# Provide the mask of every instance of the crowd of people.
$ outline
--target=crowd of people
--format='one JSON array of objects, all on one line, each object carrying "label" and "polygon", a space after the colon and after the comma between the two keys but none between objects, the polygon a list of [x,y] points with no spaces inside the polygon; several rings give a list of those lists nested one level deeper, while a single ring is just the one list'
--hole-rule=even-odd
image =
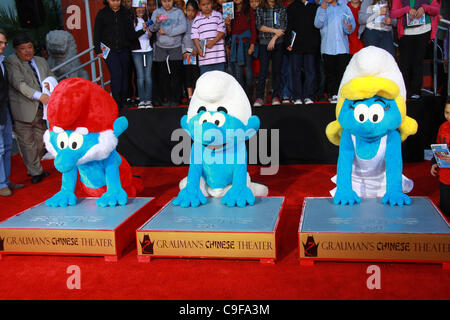
[{"label": "crowd of people", "polygon": [[99,11],[95,20],[94,37],[96,54],[103,58],[104,49],[110,50],[106,60],[111,76],[111,92],[119,106],[138,105],[140,109],[156,106],[176,106],[192,96],[196,80],[203,73],[212,70],[226,71],[234,76],[245,90],[254,107],[266,104],[277,105],[282,103],[311,104],[318,100],[336,103],[340,81],[351,56],[366,46],[376,46],[384,49],[396,56],[394,42],[398,43],[398,63],[405,79],[408,98],[420,99],[423,74],[423,62],[428,42],[435,38],[441,5],[439,0],[233,0],[234,12],[233,17],[222,12],[224,0],[108,0],[104,0],[105,8]]}]

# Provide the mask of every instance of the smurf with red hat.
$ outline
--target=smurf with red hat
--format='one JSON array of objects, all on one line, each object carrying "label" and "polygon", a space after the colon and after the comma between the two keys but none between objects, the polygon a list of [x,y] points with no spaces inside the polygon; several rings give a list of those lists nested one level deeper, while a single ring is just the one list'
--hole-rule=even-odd
[{"label": "smurf with red hat", "polygon": [[78,174],[80,175],[80,187],[88,196],[99,197],[96,203],[101,207],[123,205],[127,203],[128,196],[134,197],[140,187],[137,182],[132,178],[130,166],[124,158],[120,156],[116,149],[118,138],[128,127],[128,120],[124,117],[118,117],[118,109],[117,105],[111,96],[99,86],[87,80],[79,78],[71,78],[61,81],[51,95],[47,111],[48,129],[43,136],[47,150],[55,157],[54,164],[56,169],[62,173],[62,183],[61,190],[45,202],[50,207],[63,207],[76,205],[77,201],[75,194]]}]

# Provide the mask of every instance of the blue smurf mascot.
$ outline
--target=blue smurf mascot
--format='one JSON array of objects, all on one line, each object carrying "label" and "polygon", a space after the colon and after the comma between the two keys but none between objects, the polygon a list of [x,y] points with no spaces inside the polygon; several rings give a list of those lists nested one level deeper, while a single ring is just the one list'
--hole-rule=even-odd
[{"label": "blue smurf mascot", "polygon": [[403,164],[401,150],[401,142],[417,131],[417,122],[406,115],[406,91],[402,75],[393,57],[386,50],[371,46],[363,49],[353,56],[345,72],[341,83],[336,111],[336,120],[327,126],[326,133],[329,140],[339,146],[339,155],[337,167],[337,175],[332,179],[336,184],[336,188],[331,191],[335,204],[346,205],[352,205],[360,202],[362,198],[381,197],[384,204],[403,206],[411,204],[411,198],[406,194],[413,189],[413,182],[402,174]]},{"label": "blue smurf mascot", "polygon": [[267,196],[268,190],[266,186],[258,183],[252,182],[247,171],[247,153],[245,141],[251,138],[258,130],[260,126],[259,117],[251,115],[251,107],[244,90],[232,76],[224,72],[212,71],[204,74],[199,78],[186,115],[181,120],[181,125],[189,134],[193,141],[191,150],[188,176],[180,182],[180,191],[173,203],[183,207],[196,207],[207,202],[207,197],[216,197],[221,198],[221,203],[231,207],[243,207],[255,204],[255,196]]}]

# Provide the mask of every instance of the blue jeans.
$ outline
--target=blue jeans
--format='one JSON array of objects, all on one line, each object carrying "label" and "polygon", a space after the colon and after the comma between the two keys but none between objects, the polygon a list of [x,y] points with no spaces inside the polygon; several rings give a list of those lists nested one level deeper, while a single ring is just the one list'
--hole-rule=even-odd
[{"label": "blue jeans", "polygon": [[361,36],[363,42],[365,47],[370,46],[375,46],[383,49],[389,52],[393,56],[395,56],[395,52],[393,42],[393,33],[390,31],[386,31],[374,30],[366,28]]},{"label": "blue jeans", "polygon": [[12,123],[9,111],[7,111],[7,115],[5,124],[0,125],[0,189],[7,187],[10,183],[9,179],[11,166],[11,159],[12,137]]},{"label": "blue jeans", "polygon": [[264,99],[264,93],[265,87],[269,64],[270,60],[272,60],[272,81],[273,97],[280,98],[280,73],[282,61],[283,53],[283,43],[275,44],[275,48],[271,51],[267,50],[267,44],[260,44],[259,48],[260,66],[260,72],[258,80],[258,84],[256,92],[256,98]]},{"label": "blue jeans", "polygon": [[[316,68],[315,61],[316,59],[315,54],[292,54],[291,58],[292,74],[293,86],[292,95],[294,99],[302,99],[309,98],[314,101],[315,92],[314,90],[314,86],[316,79]],[[304,83],[302,80],[302,69],[304,74]]]},{"label": "blue jeans", "polygon": [[[229,66],[229,73],[235,77],[236,79],[244,89],[249,88],[253,85],[252,56],[248,54],[249,47],[249,43],[247,40],[244,44],[245,64],[244,66],[239,66],[237,62],[233,62],[229,61],[228,68]],[[244,79],[244,69],[245,71],[245,82]]]},{"label": "blue jeans", "polygon": [[217,64],[212,64],[199,66],[200,70],[200,76],[207,72],[212,71],[221,71],[225,72],[225,63],[215,63]]},{"label": "blue jeans", "polygon": [[[138,91],[138,95],[141,101],[152,101],[152,69],[153,51],[148,52],[132,52],[132,56],[133,60],[136,70],[136,76]],[[144,67],[144,56],[146,61],[146,65]]]},{"label": "blue jeans", "polygon": [[281,85],[281,94],[282,98],[289,98],[293,97],[293,92],[294,76],[292,70],[293,67],[292,62],[292,55],[285,50],[282,51],[284,51],[282,61],[280,87]]}]

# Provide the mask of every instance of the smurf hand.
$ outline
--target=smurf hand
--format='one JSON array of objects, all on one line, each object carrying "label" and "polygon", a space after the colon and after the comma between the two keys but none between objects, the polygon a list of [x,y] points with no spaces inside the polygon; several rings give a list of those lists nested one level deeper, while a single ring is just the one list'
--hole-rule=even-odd
[{"label": "smurf hand", "polygon": [[388,205],[393,206],[397,205],[401,207],[404,205],[409,205],[411,204],[411,200],[409,196],[401,192],[386,192],[386,193],[382,199],[382,203],[385,204],[390,204]]},{"label": "smurf hand", "polygon": [[106,206],[115,207],[116,205],[120,205],[122,206],[126,204],[127,203],[127,199],[128,197],[126,192],[121,188],[117,190],[110,190],[104,193],[96,202],[98,206],[103,207],[108,207]]},{"label": "smurf hand", "polygon": [[77,205],[76,204],[77,199],[74,193],[69,191],[63,190],[61,190],[52,197],[47,200],[46,201],[46,205],[52,207],[56,208],[57,207],[64,207]]},{"label": "smurf hand", "polygon": [[185,188],[181,190],[176,198],[174,199],[173,204],[179,206],[184,207],[184,208],[192,206],[193,207],[197,207],[201,204],[205,204],[207,203],[207,199],[203,194],[199,187],[198,189],[186,187]]},{"label": "smurf hand", "polygon": [[248,204],[253,206],[255,202],[255,198],[251,190],[251,189],[246,186],[242,186],[244,187],[231,187],[226,194],[222,197],[221,202],[221,203],[226,205],[230,207],[238,206],[239,207],[244,207]]},{"label": "smurf hand", "polygon": [[334,196],[333,202],[337,205],[339,204],[343,206],[348,205],[352,206],[353,204],[357,204],[361,202],[361,199],[354,190],[342,190],[344,189],[338,187]]}]

